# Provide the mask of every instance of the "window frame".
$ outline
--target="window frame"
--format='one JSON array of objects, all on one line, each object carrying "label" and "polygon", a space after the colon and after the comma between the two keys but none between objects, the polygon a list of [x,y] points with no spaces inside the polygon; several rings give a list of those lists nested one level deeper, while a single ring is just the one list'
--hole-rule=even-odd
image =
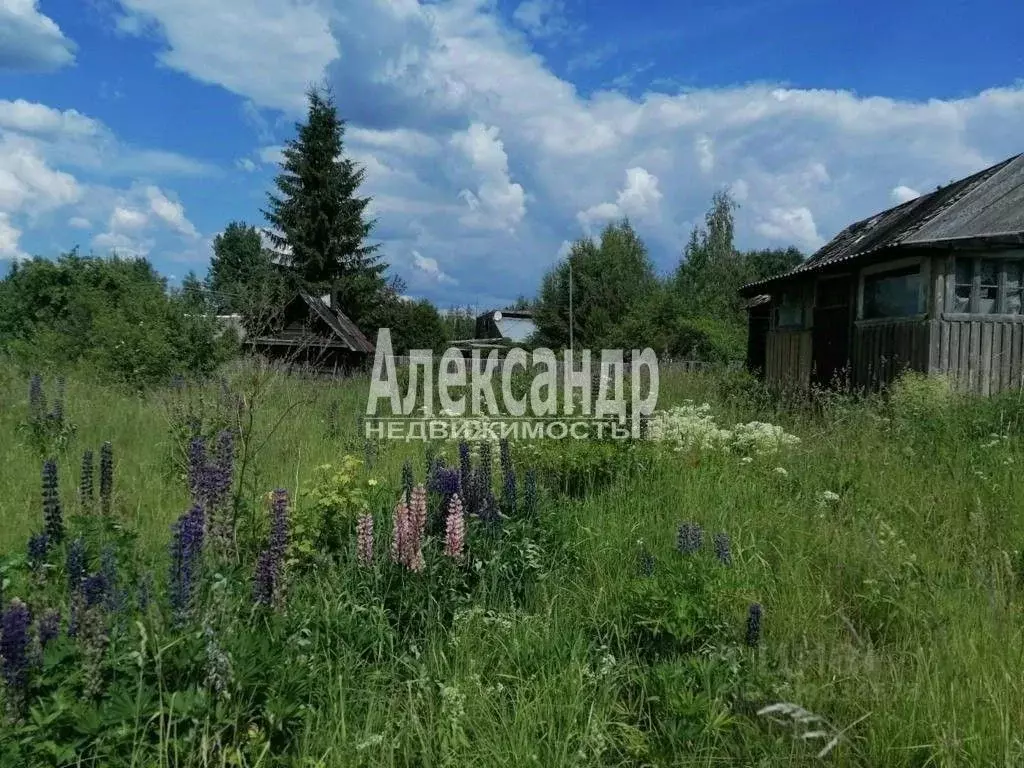
[{"label": "window frame", "polygon": [[[781,292],[779,302],[773,307],[772,318],[773,327],[777,330],[787,331],[804,330],[807,324],[806,290],[802,286],[788,289]],[[781,312],[786,303],[786,297],[791,297],[796,305],[800,312],[800,320],[796,323],[781,323]]]},{"label": "window frame", "polygon": [[[857,323],[866,325],[919,320],[926,317],[929,277],[928,261],[919,257],[910,257],[866,266],[860,270],[857,283],[857,295],[856,318]],[[865,318],[864,312],[865,296],[865,279],[876,277],[884,278],[887,273],[905,273],[916,268],[918,278],[918,296],[917,311],[912,314],[896,316],[872,318]]]},{"label": "window frame", "polygon": [[[949,258],[947,274],[947,287],[943,310],[943,319],[1000,320],[1013,320],[1024,322],[1024,251],[1011,251],[1007,253],[996,252],[986,253],[952,254]],[[997,270],[996,296],[993,312],[981,312],[982,292],[982,262],[994,262]],[[967,311],[958,311],[956,307],[956,288],[967,284],[958,280],[958,264],[968,260],[971,264],[971,292]],[[1019,268],[1017,288],[1010,289],[1008,283],[1009,270],[1012,265]],[[1020,295],[1017,312],[1008,312],[1008,297],[1014,292]]]}]

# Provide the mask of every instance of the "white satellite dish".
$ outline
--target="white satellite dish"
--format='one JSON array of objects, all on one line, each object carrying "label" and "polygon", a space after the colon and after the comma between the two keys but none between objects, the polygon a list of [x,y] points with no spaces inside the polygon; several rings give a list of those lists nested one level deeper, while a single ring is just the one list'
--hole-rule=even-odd
[{"label": "white satellite dish", "polygon": [[493,321],[498,322],[502,320],[502,315],[501,311],[495,311],[493,315]]}]

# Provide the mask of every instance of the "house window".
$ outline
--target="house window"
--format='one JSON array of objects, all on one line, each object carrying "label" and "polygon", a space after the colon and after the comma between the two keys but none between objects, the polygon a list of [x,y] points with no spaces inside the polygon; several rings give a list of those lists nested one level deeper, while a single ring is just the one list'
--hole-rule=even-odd
[{"label": "house window", "polygon": [[974,260],[965,258],[957,258],[955,268],[955,285],[952,312],[965,313],[970,312],[970,303],[973,290],[973,280]]},{"label": "house window", "polygon": [[918,266],[905,269],[868,275],[864,276],[863,309],[863,319],[891,318],[911,316],[921,313],[921,293],[920,270]]},{"label": "house window", "polygon": [[1024,261],[983,258],[958,257],[955,261],[954,291],[950,301],[950,309],[953,313],[990,314],[1009,314],[1016,315],[1024,313]]},{"label": "house window", "polygon": [[776,326],[782,328],[797,328],[802,327],[804,318],[802,298],[798,293],[790,292],[784,292],[776,311]]},{"label": "house window", "polygon": [[1022,306],[1024,306],[1024,262],[1014,261],[1005,264],[1005,282],[1004,305],[1001,310],[1003,314],[1022,314]]}]

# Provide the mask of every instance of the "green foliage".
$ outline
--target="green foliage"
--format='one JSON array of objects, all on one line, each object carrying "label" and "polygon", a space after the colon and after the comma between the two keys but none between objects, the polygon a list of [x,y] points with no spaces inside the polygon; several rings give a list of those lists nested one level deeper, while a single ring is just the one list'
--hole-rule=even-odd
[{"label": "green foliage", "polygon": [[73,251],[52,261],[39,258],[16,266],[0,284],[0,343],[25,370],[51,370],[79,365],[90,366],[104,379],[136,387],[170,379],[173,374],[207,374],[235,352],[230,340],[218,337],[216,326],[210,318],[189,313],[187,303],[180,297],[167,294],[165,283],[145,260],[83,256]]},{"label": "green foliage", "polygon": [[219,314],[241,314],[250,333],[257,333],[273,322],[286,302],[287,286],[279,269],[273,264],[270,252],[264,248],[260,235],[256,228],[234,220],[213,240],[213,253],[206,282],[211,295],[211,303]]},{"label": "green foliage", "polygon": [[352,538],[358,516],[378,508],[381,488],[378,479],[360,477],[363,461],[351,455],[344,455],[336,465],[323,465],[317,468],[314,485],[304,493],[303,503],[295,517],[295,527],[292,545],[295,558],[308,562],[316,553],[337,554],[344,543]]},{"label": "green foliage", "polygon": [[538,342],[548,347],[567,347],[569,340],[569,295],[570,267],[572,274],[574,337],[576,345],[600,349],[616,327],[656,285],[653,264],[644,244],[627,220],[607,225],[601,234],[599,245],[586,238],[574,242],[567,259],[543,277],[535,314]]},{"label": "green foliage", "polygon": [[286,142],[281,170],[275,181],[278,194],[269,194],[268,208],[264,213],[273,230],[268,234],[276,247],[290,249],[289,261],[295,280],[319,294],[330,291],[349,317],[360,327],[366,329],[366,320],[385,287],[383,274],[387,267],[376,253],[378,246],[366,243],[375,223],[365,217],[365,210],[371,198],[356,196],[366,172],[344,153],[343,141],[345,122],[339,118],[332,96],[314,87],[308,93],[307,122],[297,125],[297,137]]}]

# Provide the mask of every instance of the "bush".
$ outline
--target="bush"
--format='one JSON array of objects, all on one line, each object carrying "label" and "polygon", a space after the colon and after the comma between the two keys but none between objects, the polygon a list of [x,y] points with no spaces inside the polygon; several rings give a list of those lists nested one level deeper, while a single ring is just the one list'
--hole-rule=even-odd
[{"label": "bush", "polygon": [[40,258],[14,267],[0,283],[0,349],[6,349],[25,371],[66,369],[76,366],[87,366],[105,380],[137,387],[169,380],[174,374],[209,374],[238,349],[229,335],[218,335],[214,319],[194,312],[185,298],[169,294],[165,282],[146,260],[81,256],[74,251],[53,261]]}]

